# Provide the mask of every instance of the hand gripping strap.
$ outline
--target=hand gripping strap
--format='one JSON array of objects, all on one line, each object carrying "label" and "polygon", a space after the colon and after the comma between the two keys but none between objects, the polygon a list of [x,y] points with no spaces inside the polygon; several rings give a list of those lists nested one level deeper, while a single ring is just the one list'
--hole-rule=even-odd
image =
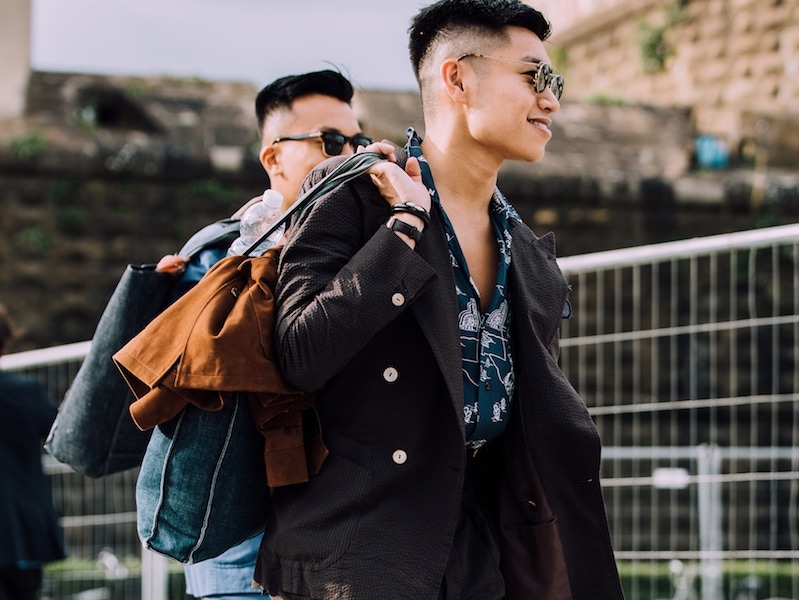
[{"label": "hand gripping strap", "polygon": [[336,167],[302,196],[298,198],[286,212],[256,241],[242,254],[247,257],[255,248],[275,231],[289,221],[294,215],[303,211],[308,208],[321,196],[341,185],[367,172],[373,165],[386,159],[383,155],[373,152],[361,152],[350,156]]}]

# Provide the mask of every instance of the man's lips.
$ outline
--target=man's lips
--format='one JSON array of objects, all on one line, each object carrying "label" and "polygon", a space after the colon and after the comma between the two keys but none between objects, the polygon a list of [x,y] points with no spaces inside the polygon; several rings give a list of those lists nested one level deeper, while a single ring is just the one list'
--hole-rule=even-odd
[{"label": "man's lips", "polygon": [[551,134],[550,128],[552,122],[549,117],[535,117],[528,119],[528,122],[537,127]]},{"label": "man's lips", "polygon": [[552,120],[548,117],[534,117],[527,120],[534,124],[539,124],[547,128],[551,127]]}]

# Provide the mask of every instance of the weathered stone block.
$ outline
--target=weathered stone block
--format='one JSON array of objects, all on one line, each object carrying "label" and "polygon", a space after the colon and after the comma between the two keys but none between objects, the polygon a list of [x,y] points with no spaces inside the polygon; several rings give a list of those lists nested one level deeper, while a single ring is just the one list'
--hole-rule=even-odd
[{"label": "weathered stone block", "polygon": [[752,111],[744,111],[741,117],[741,138],[755,141],[758,147],[767,153],[769,165],[796,168],[799,163],[799,115],[781,115],[768,114]]}]

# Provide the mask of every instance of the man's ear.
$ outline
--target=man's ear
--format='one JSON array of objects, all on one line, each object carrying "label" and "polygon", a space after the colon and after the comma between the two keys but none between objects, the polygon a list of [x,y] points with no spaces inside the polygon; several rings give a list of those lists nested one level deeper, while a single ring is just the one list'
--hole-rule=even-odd
[{"label": "man's ear", "polygon": [[460,61],[451,58],[444,61],[440,68],[440,77],[448,94],[453,101],[461,103],[465,101],[465,94],[463,81],[464,73],[464,68]]},{"label": "man's ear", "polygon": [[270,175],[278,169],[279,159],[277,149],[275,144],[271,144],[262,147],[259,154],[260,161],[265,171]]}]

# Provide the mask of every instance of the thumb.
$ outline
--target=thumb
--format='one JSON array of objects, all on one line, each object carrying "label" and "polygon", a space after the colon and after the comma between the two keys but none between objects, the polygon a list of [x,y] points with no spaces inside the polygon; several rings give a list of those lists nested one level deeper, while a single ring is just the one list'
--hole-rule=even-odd
[{"label": "thumb", "polygon": [[418,159],[415,157],[409,157],[406,162],[405,169],[406,174],[416,183],[422,183],[421,168]]}]

